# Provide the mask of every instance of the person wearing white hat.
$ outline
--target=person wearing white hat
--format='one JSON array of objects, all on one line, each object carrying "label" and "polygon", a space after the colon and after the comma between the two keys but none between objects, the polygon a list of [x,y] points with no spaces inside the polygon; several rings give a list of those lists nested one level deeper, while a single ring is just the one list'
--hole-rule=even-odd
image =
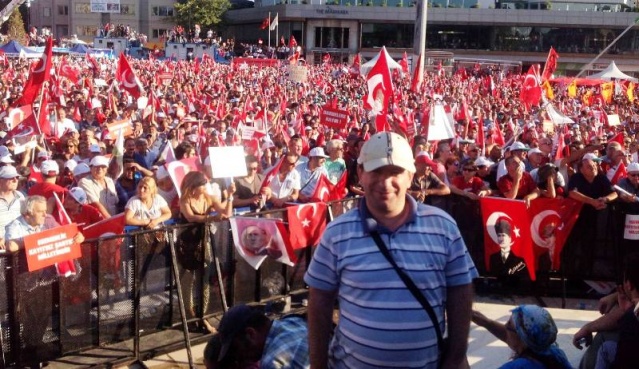
[{"label": "person wearing white hat", "polygon": [[5,230],[5,226],[20,216],[22,203],[25,201],[25,197],[21,192],[17,190],[19,181],[19,175],[15,167],[7,165],[0,168],[0,250],[5,250],[5,241],[4,236]]},{"label": "person wearing white hat", "polygon": [[94,207],[88,205],[88,199],[85,191],[79,187],[72,187],[68,192],[63,201],[63,206],[72,222],[84,227],[98,222],[104,219],[103,215]]},{"label": "person wearing white hat", "polygon": [[[385,367],[425,367],[466,368],[466,356],[473,292],[472,282],[478,275],[458,229],[451,217],[439,208],[417,203],[407,192],[416,169],[411,148],[403,137],[391,132],[382,132],[371,136],[362,148],[358,161],[358,174],[366,195],[357,207],[334,220],[326,229],[303,280],[310,286],[308,313],[309,340],[311,367],[326,368],[330,359],[331,365],[338,368]],[[390,260],[398,260],[399,268],[406,267],[405,261],[410,259],[410,275],[419,279],[415,281],[417,293],[427,296],[435,311],[434,323],[421,304],[404,284],[395,269],[389,265]],[[437,334],[439,330],[447,330],[450,344],[445,357],[439,357]],[[331,327],[334,305],[337,299],[341,302],[339,306],[341,318],[334,332],[326,327]],[[378,249],[392,249],[386,257]],[[441,251],[448,257],[439,258]]]},{"label": "person wearing white hat", "polygon": [[[632,203],[634,204],[639,203],[639,198],[636,196],[639,195],[639,163],[634,162],[629,164],[626,170],[628,175],[622,179],[616,184],[621,188],[628,193],[619,192],[619,198],[623,201],[627,203]],[[639,209],[639,206],[634,206],[638,209]]]},{"label": "person wearing white hat", "polygon": [[79,181],[78,185],[86,192],[89,204],[95,206],[102,214],[106,218],[118,213],[117,207],[119,200],[114,181],[110,177],[106,176],[107,170],[110,160],[103,156],[96,156],[90,161],[91,174]]},{"label": "person wearing white hat", "polygon": [[59,199],[63,199],[66,189],[57,184],[57,180],[59,172],[59,166],[55,160],[44,160],[39,168],[42,175],[42,182],[35,183],[28,191],[28,196],[41,195],[47,199],[49,213],[51,212],[55,203],[53,196],[54,192]]},{"label": "person wearing white hat", "polygon": [[323,147],[315,147],[309,151],[309,160],[305,163],[299,163],[296,168],[300,175],[300,182],[301,186],[299,198],[299,202],[306,202],[310,201],[315,192],[321,176],[325,176],[328,177],[328,173],[324,165],[328,157],[324,152]]},{"label": "person wearing white hat", "polygon": [[526,145],[522,143],[517,141],[512,144],[508,147],[506,147],[506,151],[504,155],[504,159],[499,162],[497,167],[496,182],[503,176],[507,174],[507,170],[505,161],[507,157],[511,156],[515,156],[519,158],[521,168],[525,171],[525,163],[526,155],[529,149]]}]

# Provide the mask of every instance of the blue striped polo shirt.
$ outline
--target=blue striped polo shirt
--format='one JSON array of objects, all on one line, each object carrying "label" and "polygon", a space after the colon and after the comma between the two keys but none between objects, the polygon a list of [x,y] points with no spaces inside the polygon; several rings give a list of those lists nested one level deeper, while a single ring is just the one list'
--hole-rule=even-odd
[{"label": "blue striped polo shirt", "polygon": [[[438,357],[436,334],[432,323],[424,309],[405,286],[393,268],[381,253],[368,231],[371,223],[363,200],[359,208],[346,213],[328,225],[305,276],[305,282],[313,288],[338,292],[340,318],[329,351],[329,367],[334,368],[436,368]],[[455,222],[450,216],[438,208],[416,203],[410,196],[407,201],[413,211],[407,222],[394,232],[375,225],[395,261],[412,279],[426,297],[437,314],[442,333],[445,329],[446,287],[470,284],[478,275]]]}]

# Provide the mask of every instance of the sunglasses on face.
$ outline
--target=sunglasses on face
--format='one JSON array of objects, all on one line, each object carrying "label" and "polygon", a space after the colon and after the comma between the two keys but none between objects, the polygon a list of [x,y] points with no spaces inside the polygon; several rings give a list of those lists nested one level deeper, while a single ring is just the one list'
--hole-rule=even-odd
[{"label": "sunglasses on face", "polygon": [[476,171],[476,169],[474,168],[463,168],[463,171],[472,172]]}]

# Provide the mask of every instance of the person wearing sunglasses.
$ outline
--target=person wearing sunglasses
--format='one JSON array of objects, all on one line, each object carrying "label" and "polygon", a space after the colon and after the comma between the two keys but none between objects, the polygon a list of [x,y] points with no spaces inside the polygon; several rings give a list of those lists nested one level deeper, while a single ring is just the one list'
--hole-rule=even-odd
[{"label": "person wearing sunglasses", "polygon": [[233,207],[236,208],[249,207],[251,211],[259,210],[263,204],[263,200],[266,196],[261,192],[266,192],[266,188],[261,191],[261,185],[265,176],[258,172],[260,167],[259,160],[254,155],[249,155],[245,158],[247,170],[247,175],[243,177],[235,179],[236,189],[237,189],[234,198]]},{"label": "person wearing sunglasses", "polygon": [[19,175],[15,167],[7,165],[0,168],[0,250],[5,250],[5,241],[4,236],[5,230],[5,226],[20,216],[22,203],[25,201],[25,197],[21,192],[17,190],[19,181]]},{"label": "person wearing sunglasses", "polygon": [[485,182],[477,176],[478,169],[473,159],[469,159],[463,166],[461,175],[459,175],[452,179],[450,186],[451,192],[463,197],[466,197],[472,200],[478,200],[479,198],[490,194],[490,190]]},{"label": "person wearing sunglasses", "polygon": [[472,322],[486,329],[497,338],[507,344],[513,351],[512,359],[500,367],[500,369],[522,368],[541,369],[568,369],[572,367],[567,358],[565,353],[556,343],[558,329],[551,315],[546,309],[533,305],[521,305],[513,309],[508,322],[504,324],[488,318],[483,314],[477,311],[472,311]]},{"label": "person wearing sunglasses", "polygon": [[639,210],[639,198],[636,196],[639,195],[639,163],[630,163],[627,168],[627,176],[619,180],[617,185],[628,193],[619,192],[619,197],[624,203],[628,204],[627,206],[635,210]]},{"label": "person wearing sunglasses", "polygon": [[301,186],[301,177],[299,173],[295,168],[300,157],[295,152],[288,152],[282,160],[278,173],[273,177],[268,186],[271,192],[271,196],[268,200],[273,207],[280,208],[284,206],[286,202],[293,202],[298,199]]}]

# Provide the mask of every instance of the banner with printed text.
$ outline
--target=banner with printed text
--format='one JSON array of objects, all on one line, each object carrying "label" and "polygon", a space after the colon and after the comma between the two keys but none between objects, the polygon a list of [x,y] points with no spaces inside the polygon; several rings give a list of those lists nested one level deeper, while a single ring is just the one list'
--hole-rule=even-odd
[{"label": "banner with printed text", "polygon": [[337,129],[341,129],[345,128],[348,122],[348,118],[349,116],[347,111],[327,106],[324,106],[320,112],[320,123],[327,127]]},{"label": "banner with printed text", "polygon": [[94,13],[120,13],[120,0],[91,0],[90,2],[91,12]]},{"label": "banner with printed text", "polygon": [[78,244],[74,243],[73,238],[79,232],[76,223],[54,228],[30,235],[24,237],[24,242],[28,268],[29,271],[39,270],[55,264],[76,259],[81,257],[81,249]]}]

